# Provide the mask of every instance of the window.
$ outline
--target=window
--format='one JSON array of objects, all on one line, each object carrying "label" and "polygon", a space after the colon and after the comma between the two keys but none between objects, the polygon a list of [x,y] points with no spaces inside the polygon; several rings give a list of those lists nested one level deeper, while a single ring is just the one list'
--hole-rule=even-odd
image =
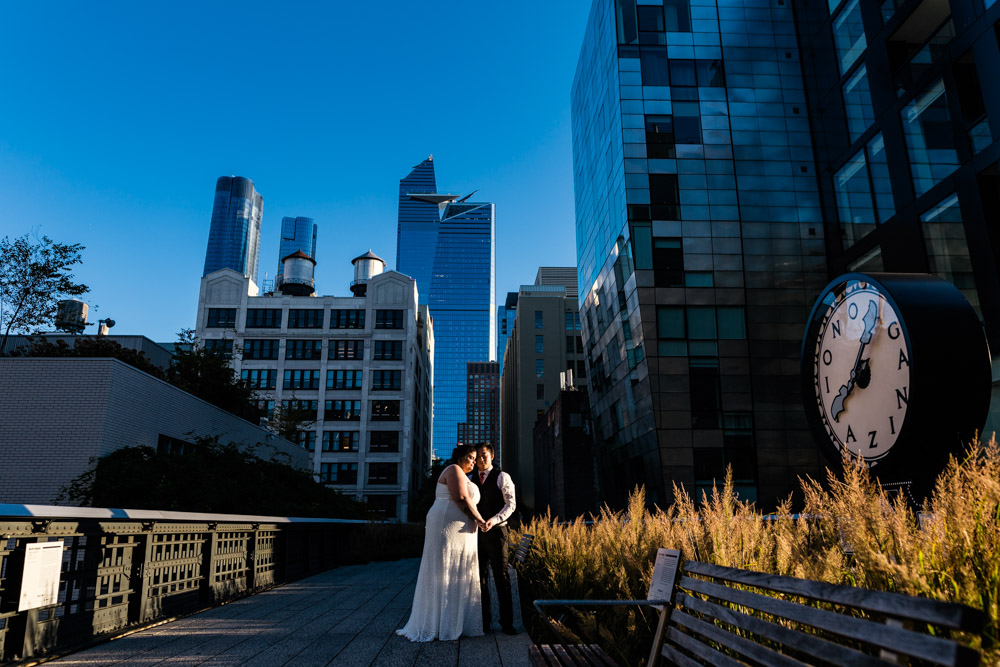
[{"label": "window", "polygon": [[866,47],[866,39],[859,0],[849,0],[833,20],[833,33],[841,75],[845,74],[862,54]]},{"label": "window", "polygon": [[536,384],[536,400],[544,400],[545,394],[545,388],[544,384]]},{"label": "window", "polygon": [[866,68],[863,63],[843,85],[843,96],[850,140],[852,142],[862,135],[868,128],[874,120],[874,115]]},{"label": "window", "polygon": [[565,311],[565,329],[568,331],[577,331],[581,330],[581,323],[579,313],[574,311]]},{"label": "window", "polygon": [[296,440],[300,447],[308,451],[315,451],[316,435],[316,431],[306,430],[308,431],[300,431],[296,436]]},{"label": "window", "polygon": [[361,413],[361,400],[325,400],[324,417],[325,420],[353,421],[359,421]]},{"label": "window", "polygon": [[368,484],[391,485],[398,483],[398,463],[374,462],[368,464]]},{"label": "window", "polygon": [[661,87],[670,85],[666,48],[643,46],[640,51],[640,70],[641,82],[643,86],[652,86]]},{"label": "window", "polygon": [[327,390],[349,390],[362,388],[363,375],[363,371],[357,370],[328,370],[326,386]]},{"label": "window", "polygon": [[697,85],[696,71],[694,61],[689,59],[669,59],[668,63],[669,67],[670,86],[682,86],[693,87]]},{"label": "window", "polygon": [[648,178],[652,220],[676,220],[680,218],[680,198],[678,182],[678,176],[674,174],[650,174]]},{"label": "window", "polygon": [[400,400],[373,400],[371,403],[371,414],[370,419],[373,421],[398,421],[400,417]]},{"label": "window", "polygon": [[399,390],[401,389],[402,370],[373,370],[372,391]]},{"label": "window", "polygon": [[375,329],[403,329],[403,320],[404,310],[376,310],[376,318]]},{"label": "window", "polygon": [[357,431],[326,431],[323,433],[322,446],[322,452],[356,452],[359,448],[359,439],[360,433]]},{"label": "window", "polygon": [[975,283],[958,195],[952,194],[920,216],[921,223],[929,264],[930,272],[954,284],[981,316],[979,299]]},{"label": "window", "polygon": [[710,429],[721,428],[721,389],[718,359],[692,357],[689,361],[689,374],[691,409],[692,427],[696,429]]},{"label": "window", "polygon": [[580,359],[576,361],[576,379],[578,380],[587,378],[587,374],[585,360]]},{"label": "window", "polygon": [[912,179],[917,197],[921,196],[957,168],[959,164],[943,80],[938,79],[906,105],[902,112],[905,137],[909,154]]},{"label": "window", "polygon": [[270,419],[273,413],[275,406],[275,400],[257,400],[255,404],[257,419],[266,420]]},{"label": "window", "polygon": [[672,103],[674,140],[676,144],[702,144],[700,109],[698,102],[687,102],[677,101]]},{"label": "window", "polygon": [[971,50],[956,60],[953,66],[956,83],[956,88],[964,123],[969,130],[969,137],[972,144],[974,153],[978,153],[991,144],[993,140],[991,134],[981,87],[973,54]]},{"label": "window", "polygon": [[353,485],[357,484],[358,463],[321,463],[320,476],[320,482],[328,484],[348,484]]},{"label": "window", "polygon": [[281,400],[281,406],[282,410],[286,415],[290,415],[297,419],[313,421],[317,420],[318,406],[318,401],[314,400],[304,400],[292,399],[290,400]]},{"label": "window", "polygon": [[234,341],[226,339],[208,339],[203,341],[204,349],[210,353],[219,355],[226,359],[231,359],[234,347]]},{"label": "window", "polygon": [[693,354],[717,354],[716,340],[746,339],[745,311],[743,307],[681,306],[658,306],[657,311],[657,327],[658,351],[661,356],[685,356],[689,351]]},{"label": "window", "polygon": [[884,142],[881,132],[868,142],[867,146],[868,164],[872,182],[872,186],[879,222],[884,224],[887,220],[895,214],[895,210]]},{"label": "window", "polygon": [[373,360],[402,360],[403,345],[403,341],[378,341],[374,341]]},{"label": "window", "polygon": [[323,309],[290,309],[288,312],[288,328],[322,328],[323,324]]},{"label": "window", "polygon": [[319,370],[284,370],[283,389],[319,389]]},{"label": "window", "polygon": [[279,309],[272,309],[267,308],[263,309],[248,309],[246,319],[246,328],[280,328],[282,319],[281,314],[283,312]]},{"label": "window", "polygon": [[647,115],[645,119],[645,134],[647,158],[672,158],[676,157],[672,116],[659,116]]},{"label": "window", "polygon": [[544,335],[535,335],[535,352],[540,354],[544,352]]},{"label": "window", "polygon": [[243,369],[241,372],[241,379],[249,388],[256,389],[275,389],[276,383],[277,371],[272,369]]},{"label": "window", "polygon": [[535,363],[536,369],[536,378],[544,378],[544,359],[536,359]]},{"label": "window", "polygon": [[363,341],[359,340],[330,340],[330,358],[334,360],[356,360],[363,358]]},{"label": "window", "polygon": [[365,329],[365,311],[360,309],[332,309],[331,314],[330,329]]},{"label": "window", "polygon": [[840,221],[843,247],[848,248],[873,230],[876,222],[870,183],[864,151],[862,149],[834,174],[834,185]]},{"label": "window", "polygon": [[235,328],[236,324],[236,317],[237,309],[233,308],[209,308],[206,328]]},{"label": "window", "polygon": [[691,28],[689,0],[664,0],[663,4],[665,23],[664,27],[667,32],[690,32]]},{"label": "window", "polygon": [[653,255],[654,283],[656,287],[678,287],[684,284],[684,260],[681,238],[653,238]]},{"label": "window", "polygon": [[543,311],[534,311],[534,325],[535,329],[542,329],[544,325]]},{"label": "window", "polygon": [[726,87],[726,82],[723,63],[723,60],[715,60],[702,59],[694,61],[696,70],[698,87]]},{"label": "window", "polygon": [[322,340],[287,340],[285,359],[302,360],[317,360],[321,359],[322,349]]},{"label": "window", "polygon": [[399,451],[399,431],[370,431],[370,440],[369,451],[377,453],[395,453]]},{"label": "window", "polygon": [[273,360],[278,359],[279,347],[279,340],[273,339],[244,340],[243,359],[260,360]]}]

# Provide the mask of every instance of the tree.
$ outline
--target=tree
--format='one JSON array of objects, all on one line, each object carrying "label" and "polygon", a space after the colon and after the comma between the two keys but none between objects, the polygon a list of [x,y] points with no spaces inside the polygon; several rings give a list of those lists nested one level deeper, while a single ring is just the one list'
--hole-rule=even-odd
[{"label": "tree", "polygon": [[76,338],[72,347],[63,339],[52,341],[41,338],[30,339],[32,345],[11,351],[10,356],[21,357],[112,357],[160,379],[165,379],[165,372],[152,363],[143,352],[125,348],[118,343],[105,337],[90,337],[85,336]]},{"label": "tree", "polygon": [[226,356],[220,351],[207,349],[195,343],[195,330],[185,329],[179,333],[173,362],[167,373],[167,380],[173,385],[233,414],[249,420],[255,419],[257,413],[255,392],[237,378]]},{"label": "tree", "polygon": [[83,261],[80,252],[86,248],[80,244],[67,245],[55,242],[45,236],[32,238],[27,234],[12,241],[7,236],[0,240],[0,327],[3,331],[0,340],[0,352],[4,348],[11,332],[28,333],[54,320],[59,300],[71,296],[78,296],[90,291],[88,286],[75,282],[70,267]]},{"label": "tree", "polygon": [[367,518],[373,512],[371,508],[315,481],[311,472],[297,469],[276,460],[265,460],[232,444],[221,444],[217,437],[195,437],[191,449],[182,454],[160,452],[150,447],[131,447],[118,450],[93,461],[93,467],[73,480],[63,490],[61,497],[81,506],[200,512],[335,518]]}]

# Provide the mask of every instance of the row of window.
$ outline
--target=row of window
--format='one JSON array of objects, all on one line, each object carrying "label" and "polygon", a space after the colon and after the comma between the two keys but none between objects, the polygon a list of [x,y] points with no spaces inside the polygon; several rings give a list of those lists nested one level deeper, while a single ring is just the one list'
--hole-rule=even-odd
[{"label": "row of window", "polygon": [[[344,485],[356,485],[358,476],[358,463],[321,463],[319,476],[322,483]],[[394,463],[375,462],[367,464],[368,477],[367,484],[372,485],[393,485],[398,484],[398,464]]]},{"label": "row of window", "polygon": [[[245,328],[281,328],[283,310],[271,308],[253,308],[246,311]],[[323,327],[324,309],[289,309],[287,323],[288,329],[305,328],[321,329]],[[330,329],[365,329],[365,310],[357,309],[331,309]],[[209,308],[206,328],[236,328],[237,308]],[[404,329],[404,310],[381,310],[376,310],[375,329]]]},{"label": "row of window", "polygon": [[[244,341],[243,358],[254,360],[274,360],[279,358],[280,339],[254,339]],[[304,360],[320,360],[322,356],[323,340],[287,340],[285,350],[285,359]],[[329,340],[329,360],[362,360],[364,352],[363,340]],[[399,340],[384,341],[378,340],[372,344],[372,359],[376,361],[403,360],[403,341]],[[219,340],[204,341],[207,349],[222,349],[220,344],[225,343],[231,346],[231,342]],[[231,348],[222,351],[231,353]]]},{"label": "row of window", "polygon": [[[320,370],[293,369],[284,371],[282,388],[313,390],[320,389]],[[342,390],[361,389],[363,385],[363,370],[341,370],[327,370],[326,390]],[[241,379],[249,387],[255,389],[276,389],[277,369],[243,369],[241,373]],[[372,374],[371,390],[376,391],[397,391],[402,389],[402,370],[374,370]]]},{"label": "row of window", "polygon": [[[337,431],[323,431],[321,443],[322,452],[359,452],[360,431],[339,430]],[[399,453],[399,431],[371,431],[369,435],[369,446],[368,451],[372,453]],[[306,430],[300,433],[298,439],[300,446],[310,451],[315,449],[317,435],[315,431]]]},{"label": "row of window", "polygon": [[[328,421],[361,421],[361,400],[325,400],[324,405],[324,419]],[[307,399],[288,399],[280,401],[282,410],[304,421],[316,421],[319,417],[319,401]],[[370,421],[400,421],[400,400],[370,400]],[[269,400],[262,400],[258,404],[263,411],[273,408],[274,402]]]}]

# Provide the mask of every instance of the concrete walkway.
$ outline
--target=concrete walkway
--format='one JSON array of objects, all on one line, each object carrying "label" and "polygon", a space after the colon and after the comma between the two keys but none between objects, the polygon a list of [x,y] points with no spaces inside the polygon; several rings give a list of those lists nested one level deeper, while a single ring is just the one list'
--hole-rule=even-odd
[{"label": "concrete walkway", "polygon": [[485,636],[449,642],[413,643],[393,632],[405,624],[409,615],[420,559],[409,560],[343,567],[140,632],[50,662],[62,665],[258,665],[262,666],[289,665],[399,666],[426,665],[514,666],[529,665],[528,648],[531,641],[525,632],[512,636],[490,632]]}]

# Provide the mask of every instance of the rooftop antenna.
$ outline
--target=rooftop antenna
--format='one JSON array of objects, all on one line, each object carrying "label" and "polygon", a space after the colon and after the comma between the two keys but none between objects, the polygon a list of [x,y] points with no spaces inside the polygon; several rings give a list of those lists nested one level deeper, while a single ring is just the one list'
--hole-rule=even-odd
[{"label": "rooftop antenna", "polygon": [[478,192],[478,189],[473,191],[469,194],[462,198],[457,200],[457,203],[463,203],[465,202],[471,197]]}]

